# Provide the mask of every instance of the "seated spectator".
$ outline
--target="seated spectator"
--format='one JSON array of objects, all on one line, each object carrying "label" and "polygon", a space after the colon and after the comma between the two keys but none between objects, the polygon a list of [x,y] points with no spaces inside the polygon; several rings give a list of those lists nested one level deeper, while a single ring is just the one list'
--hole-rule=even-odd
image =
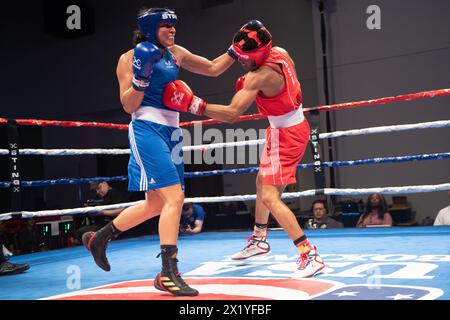
[{"label": "seated spectator", "polygon": [[433,226],[435,219],[429,216],[428,216],[424,218],[423,218],[421,222],[420,223],[421,226]]},{"label": "seated spectator", "polygon": [[196,234],[201,232],[203,225],[205,213],[203,207],[197,204],[187,203],[183,205],[181,218],[180,223],[180,234]]},{"label": "seated spectator", "polygon": [[8,275],[21,273],[29,269],[30,266],[27,264],[15,264],[8,261],[7,260],[4,255],[2,250],[3,246],[3,242],[1,241],[2,237],[2,232],[0,232],[0,276],[3,275]]},{"label": "seated spectator", "polygon": [[[1,249],[4,256],[4,257],[8,259],[10,257],[14,255],[11,251],[9,251],[2,243]],[[1,238],[1,234],[0,233],[0,238]],[[0,239],[0,244],[1,242],[1,241]]]},{"label": "seated spectator", "polygon": [[95,190],[96,190],[97,197],[102,200],[100,204],[105,205],[121,203],[124,199],[125,198],[123,194],[117,189],[110,186],[108,182],[104,181],[99,183],[98,184]]},{"label": "seated spectator", "polygon": [[[440,210],[435,220],[433,225],[436,226],[450,225],[450,205]],[[448,192],[448,196],[450,197],[450,189]]]},{"label": "seated spectator", "polygon": [[18,254],[25,254],[29,253],[38,252],[47,245],[44,238],[41,234],[38,228],[34,219],[30,217],[29,219],[25,219],[25,223],[17,234],[17,238]]},{"label": "seated spectator", "polygon": [[339,222],[328,216],[328,208],[325,200],[315,200],[312,205],[312,210],[314,217],[306,222],[303,229],[324,229],[343,228],[343,224]]},{"label": "seated spectator", "polygon": [[361,215],[357,223],[356,228],[363,228],[367,226],[381,225],[386,226],[392,226],[393,223],[391,215],[387,211],[387,205],[384,196],[381,194],[371,194],[368,198],[365,208],[365,212]]},{"label": "seated spectator", "polygon": [[9,232],[8,231],[6,224],[6,222],[2,221],[0,221],[0,241],[7,250],[13,254],[19,254],[15,239],[15,235],[13,233]]},{"label": "seated spectator", "polygon": [[[99,230],[109,222],[113,220],[118,214],[124,210],[124,208],[118,208],[120,209],[103,210],[95,214],[87,216],[90,223],[78,228],[75,232],[75,237],[74,242],[77,244],[81,244],[82,240],[81,239],[82,235],[87,232]],[[97,196],[100,201],[95,201],[96,205],[108,205],[120,203],[124,202],[125,198],[117,189],[113,188],[106,182],[99,182],[96,188],[96,192]],[[94,203],[94,201],[87,201],[90,203]]]}]

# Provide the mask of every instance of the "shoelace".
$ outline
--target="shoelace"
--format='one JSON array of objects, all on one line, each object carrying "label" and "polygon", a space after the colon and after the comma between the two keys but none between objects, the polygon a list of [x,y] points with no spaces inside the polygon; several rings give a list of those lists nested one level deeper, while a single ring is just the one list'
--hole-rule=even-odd
[{"label": "shoelace", "polygon": [[[161,252],[155,257],[158,258],[162,255],[162,252]],[[176,263],[177,263],[180,261],[176,258],[174,258]]]},{"label": "shoelace", "polygon": [[177,279],[182,285],[187,287],[188,286],[183,279],[182,277],[181,279],[181,274],[180,272],[176,272],[175,275],[177,278]]},{"label": "shoelace", "polygon": [[255,238],[254,237],[252,234],[251,236],[247,237],[247,243],[253,243]]},{"label": "shoelace", "polygon": [[258,240],[257,239],[254,235],[250,235],[252,236],[247,237],[247,242],[248,244],[252,244],[258,242],[265,242],[266,237],[262,238]]},{"label": "shoelace", "polygon": [[[184,286],[188,286],[187,285],[181,277],[181,274],[178,270],[174,272],[175,276],[176,276],[178,281]],[[161,252],[155,257],[159,258],[160,257],[162,253]],[[179,260],[176,258],[174,259],[177,264]]]},{"label": "shoelace", "polygon": [[247,244],[244,249],[245,250],[246,250],[251,247],[251,246],[256,244],[257,240],[254,239],[256,238],[252,235],[248,237],[247,238]]},{"label": "shoelace", "polygon": [[298,259],[297,258],[297,263],[300,267],[304,268],[309,262],[311,259],[311,257],[307,254],[309,253],[302,253]]}]

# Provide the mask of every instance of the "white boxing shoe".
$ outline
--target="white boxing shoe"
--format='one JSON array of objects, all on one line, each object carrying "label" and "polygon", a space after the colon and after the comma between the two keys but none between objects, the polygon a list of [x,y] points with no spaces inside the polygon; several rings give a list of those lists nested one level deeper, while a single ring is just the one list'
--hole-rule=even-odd
[{"label": "white boxing shoe", "polygon": [[270,247],[269,243],[264,240],[267,238],[257,238],[251,235],[248,239],[247,245],[240,251],[231,256],[231,259],[236,260],[243,260],[252,257],[270,253]]},{"label": "white boxing shoe", "polygon": [[325,264],[323,260],[317,253],[317,249],[314,245],[313,248],[309,252],[301,254],[297,261],[298,268],[291,277],[296,278],[307,278],[312,277],[322,272],[325,268]]}]

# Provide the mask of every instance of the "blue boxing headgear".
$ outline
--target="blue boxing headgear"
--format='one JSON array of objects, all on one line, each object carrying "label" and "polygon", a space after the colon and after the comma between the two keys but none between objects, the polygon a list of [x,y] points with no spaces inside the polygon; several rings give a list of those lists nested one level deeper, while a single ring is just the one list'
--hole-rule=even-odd
[{"label": "blue boxing headgear", "polygon": [[163,48],[157,37],[157,31],[161,23],[177,24],[177,17],[174,11],[169,9],[162,9],[154,12],[148,11],[142,15],[138,16],[137,20],[137,24],[140,32],[152,43],[159,47],[159,48]]}]

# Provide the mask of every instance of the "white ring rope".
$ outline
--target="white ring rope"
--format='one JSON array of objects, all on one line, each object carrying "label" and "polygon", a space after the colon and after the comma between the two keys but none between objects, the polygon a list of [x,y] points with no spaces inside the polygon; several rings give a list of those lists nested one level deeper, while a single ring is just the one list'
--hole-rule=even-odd
[{"label": "white ring rope", "polygon": [[[352,189],[341,189],[327,188],[323,189],[325,195],[337,195],[341,196],[358,195],[365,195],[375,193],[385,194],[389,195],[396,194],[404,194],[419,193],[443,191],[450,190],[450,183],[443,183],[445,184],[413,186],[391,187],[364,188]],[[41,217],[93,213],[97,213],[103,210],[124,208],[144,202],[142,201],[102,206],[55,210],[13,212],[0,214],[0,221],[10,219],[16,214],[21,214],[22,218]],[[237,196],[198,197],[184,199],[186,203],[211,203],[237,201],[254,201],[257,195],[239,195]],[[289,199],[312,196],[316,195],[316,190],[309,190],[299,192],[283,193],[281,199]]]},{"label": "white ring rope", "polygon": [[143,200],[140,201],[117,204],[98,206],[87,207],[68,209],[47,210],[39,211],[29,211],[11,212],[3,214],[0,214],[0,221],[10,219],[15,214],[21,214],[23,219],[24,218],[40,217],[57,216],[77,214],[82,214],[97,213],[104,210],[109,210],[122,208],[126,208],[136,204],[142,203]]},{"label": "white ring rope", "polygon": [[[20,149],[19,154],[22,155],[36,155],[59,156],[84,155],[125,155],[130,154],[130,149]],[[9,150],[4,149],[0,149],[0,155],[4,155],[9,154]]]},{"label": "white ring rope", "polygon": [[203,145],[197,145],[187,146],[182,148],[184,152],[191,151],[201,150],[204,151],[218,148],[231,147],[249,146],[256,145],[264,144],[265,143],[265,139],[260,139],[256,140],[252,140],[242,141],[232,142],[218,143]]},{"label": "white ring rope", "polygon": [[[417,129],[425,129],[450,127],[450,120],[440,120],[442,121],[424,122],[424,123],[400,125],[375,127],[342,131],[337,131],[329,133],[323,133],[319,134],[319,139],[325,139],[346,136],[365,135],[377,133],[382,133],[393,132]],[[101,154],[106,155],[121,155],[130,154],[130,149],[20,149],[20,155],[37,155],[58,156],[81,155],[97,155]],[[266,139],[259,139],[257,140],[253,140],[233,142],[218,143],[202,145],[185,146],[181,149],[185,152],[190,151],[200,150],[204,151],[217,148],[231,147],[248,146],[264,144]],[[8,155],[10,150],[4,149],[0,149],[0,155]]]},{"label": "white ring rope", "polygon": [[319,139],[325,139],[346,136],[363,135],[379,133],[384,133],[402,131],[417,129],[421,129],[442,128],[450,126],[450,120],[444,120],[440,121],[427,122],[414,124],[409,124],[390,126],[383,126],[367,128],[350,130],[344,131],[337,131],[329,133],[323,133],[319,134]]},{"label": "white ring rope", "polygon": [[[349,188],[345,189],[327,188],[323,189],[325,195],[349,196],[350,195],[364,195],[376,193],[392,195],[390,194],[403,194],[416,193],[435,192],[439,191],[450,190],[450,183],[444,183],[446,184],[414,186],[392,187],[362,188]],[[256,199],[256,195],[242,195],[240,196],[230,196],[208,197],[198,197],[186,199],[186,201],[197,203],[211,203],[218,202],[241,201],[252,201]],[[291,199],[303,197],[307,197],[316,195],[316,190],[308,190],[299,192],[283,193],[281,197],[283,199]]]}]

